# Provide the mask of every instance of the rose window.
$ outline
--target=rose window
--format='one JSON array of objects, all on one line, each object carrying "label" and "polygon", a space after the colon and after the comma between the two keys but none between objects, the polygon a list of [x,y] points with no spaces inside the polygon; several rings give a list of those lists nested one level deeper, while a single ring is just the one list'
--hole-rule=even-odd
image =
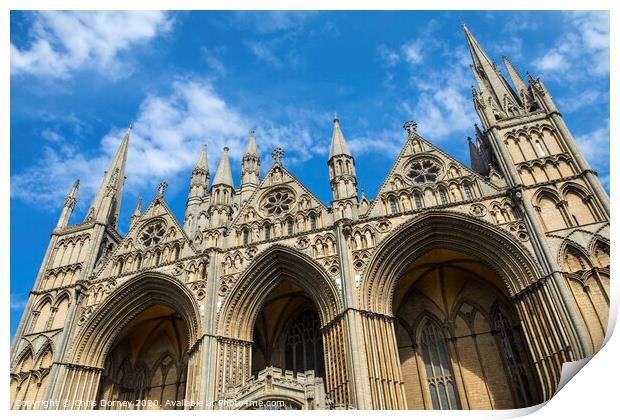
[{"label": "rose window", "polygon": [[408,177],[415,182],[420,184],[425,183],[432,182],[436,181],[438,176],[440,172],[440,169],[438,165],[430,160],[423,160],[412,163],[409,170],[407,174]]},{"label": "rose window", "polygon": [[278,216],[289,211],[294,201],[293,195],[288,191],[284,190],[280,190],[273,193],[267,196],[264,202],[263,207],[269,215],[274,215]]},{"label": "rose window", "polygon": [[146,227],[140,235],[140,239],[143,245],[147,247],[160,243],[165,233],[165,225],[161,222],[156,222]]}]

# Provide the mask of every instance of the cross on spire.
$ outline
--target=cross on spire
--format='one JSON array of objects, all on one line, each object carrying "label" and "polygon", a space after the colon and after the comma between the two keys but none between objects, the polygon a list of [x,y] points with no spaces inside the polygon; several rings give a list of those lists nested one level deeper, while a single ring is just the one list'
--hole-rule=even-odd
[{"label": "cross on spire", "polygon": [[272,151],[272,156],[276,164],[281,164],[281,159],[284,154],[284,149],[280,147],[277,148]]},{"label": "cross on spire", "polygon": [[413,135],[416,132],[417,128],[417,123],[414,121],[408,121],[404,123],[403,127],[407,132],[409,135]]},{"label": "cross on spire", "polygon": [[158,195],[163,197],[165,189],[168,187],[168,183],[166,181],[162,181],[158,186]]}]

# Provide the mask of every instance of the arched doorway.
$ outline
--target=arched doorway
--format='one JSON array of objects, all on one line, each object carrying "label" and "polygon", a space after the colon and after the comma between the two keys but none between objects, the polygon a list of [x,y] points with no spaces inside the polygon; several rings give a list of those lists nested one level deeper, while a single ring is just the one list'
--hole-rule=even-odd
[{"label": "arched doorway", "polygon": [[538,402],[532,366],[527,354],[526,345],[519,327],[518,316],[509,298],[504,284],[492,270],[475,257],[462,252],[436,248],[417,258],[405,269],[396,286],[393,304],[396,321],[395,330],[407,404],[409,409],[506,409],[530,406]]},{"label": "arched doorway", "polygon": [[[145,272],[121,284],[99,305],[80,327],[72,344],[68,363],[59,374],[65,378],[54,392],[72,408],[96,408],[133,409],[156,408],[129,403],[134,398],[171,400],[173,405],[164,408],[184,408],[181,400],[197,401],[200,395],[199,365],[204,353],[199,340],[201,328],[199,310],[194,295],[181,281],[161,273]],[[110,402],[106,408],[100,404],[100,398]]]},{"label": "arched doorway", "polygon": [[106,358],[97,400],[99,409],[173,409],[183,407],[175,402],[184,399],[188,364],[187,349],[188,345],[187,328],[181,316],[169,306],[158,304],[148,308],[131,320],[119,334]]},{"label": "arched doorway", "polygon": [[[365,310],[362,316],[373,408],[423,408],[444,407],[481,408],[485,406],[516,406],[525,404],[524,392],[514,396],[514,372],[520,372],[518,366],[526,364],[526,354],[537,392],[530,385],[531,401],[539,402],[550,398],[554,393],[560,378],[562,362],[573,360],[580,347],[575,324],[563,317],[573,307],[560,297],[562,284],[554,282],[555,278],[543,275],[540,266],[521,242],[528,239],[518,238],[482,220],[459,213],[439,211],[424,214],[398,228],[382,241],[367,265],[360,287],[360,307]],[[402,357],[417,363],[416,370],[401,366],[399,347],[408,347],[414,354],[421,354],[421,345],[425,345],[432,359],[434,352],[439,358],[445,350],[446,359],[457,351],[450,339],[457,337],[472,338],[486,331],[491,331],[484,340],[495,349],[501,348],[503,359],[495,363],[505,377],[510,376],[510,382],[488,377],[482,384],[488,402],[470,397],[462,383],[465,376],[451,363],[435,365],[441,375],[432,367],[427,374],[423,358],[406,354]],[[453,263],[461,259],[467,262],[473,274],[464,291],[452,285],[452,302],[446,305],[448,290],[438,289],[423,295],[420,290],[428,280],[419,282],[406,278],[417,263]],[[403,377],[404,373],[419,381],[417,401],[413,396],[412,388]],[[415,311],[400,306],[410,298],[419,306]],[[430,386],[433,380],[438,401],[434,406]],[[505,353],[512,348],[524,350],[511,356]],[[439,270],[434,269],[435,282],[429,282],[437,287]],[[474,289],[479,290],[478,295],[464,299]],[[407,326],[398,320],[397,315],[407,319]],[[451,385],[454,389],[452,401],[448,389]],[[476,352],[465,352],[464,356],[476,356]],[[509,364],[503,360],[508,357],[515,358]],[[487,383],[499,383],[487,390]],[[479,302],[493,302],[482,306]],[[445,391],[440,395],[440,384]],[[445,395],[446,403],[439,401]],[[497,337],[504,334],[500,342]],[[446,341],[445,349],[440,345]]]},{"label": "arched doorway", "polygon": [[313,370],[316,377],[324,378],[325,374],[324,361],[324,352],[321,331],[320,317],[309,295],[301,288],[290,282],[282,282],[267,296],[255,323],[253,336],[252,357],[252,371],[254,375],[269,366],[280,368],[282,372],[289,371],[295,374]]},{"label": "arched doorway", "polygon": [[[334,282],[320,265],[307,256],[293,249],[282,246],[275,246],[258,256],[229,292],[222,306],[218,320],[220,333],[218,371],[220,392],[233,399],[252,399],[265,401],[271,398],[267,394],[298,401],[302,408],[317,408],[325,406],[325,394],[336,404],[349,402],[350,394],[347,381],[346,336],[345,326],[337,317],[341,310],[341,301]],[[250,396],[243,393],[249,382],[260,383],[261,391]],[[313,399],[308,400],[307,395],[314,395]]]}]

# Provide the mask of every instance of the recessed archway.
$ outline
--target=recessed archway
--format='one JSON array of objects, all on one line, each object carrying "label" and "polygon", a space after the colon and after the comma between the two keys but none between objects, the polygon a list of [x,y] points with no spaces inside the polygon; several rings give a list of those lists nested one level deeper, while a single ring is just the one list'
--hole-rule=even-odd
[{"label": "recessed archway", "polygon": [[408,409],[505,409],[529,406],[538,402],[532,364],[527,355],[526,344],[521,334],[516,312],[508,297],[508,291],[497,274],[477,258],[462,252],[443,249],[433,249],[409,264],[397,282],[393,303],[396,322],[395,331]]},{"label": "recessed archway", "polygon": [[179,407],[175,402],[184,398],[188,364],[187,349],[188,351],[187,328],[181,316],[169,306],[157,304],[146,309],[130,321],[119,333],[106,358],[104,369],[100,382],[97,400],[99,409],[173,409]]}]

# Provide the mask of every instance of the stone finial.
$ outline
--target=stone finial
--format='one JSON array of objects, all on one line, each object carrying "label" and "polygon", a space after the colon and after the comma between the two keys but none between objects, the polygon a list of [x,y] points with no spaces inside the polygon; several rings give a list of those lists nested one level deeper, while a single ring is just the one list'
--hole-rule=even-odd
[{"label": "stone finial", "polygon": [[280,147],[277,148],[272,151],[272,156],[276,164],[281,164],[281,159],[284,154],[284,149]]},{"label": "stone finial", "polygon": [[168,183],[166,181],[162,181],[158,186],[158,195],[163,197],[165,189],[168,187]]},{"label": "stone finial", "polygon": [[410,135],[414,135],[412,134],[416,133],[417,127],[417,122],[413,121],[408,121],[404,123],[403,127],[407,132]]}]

